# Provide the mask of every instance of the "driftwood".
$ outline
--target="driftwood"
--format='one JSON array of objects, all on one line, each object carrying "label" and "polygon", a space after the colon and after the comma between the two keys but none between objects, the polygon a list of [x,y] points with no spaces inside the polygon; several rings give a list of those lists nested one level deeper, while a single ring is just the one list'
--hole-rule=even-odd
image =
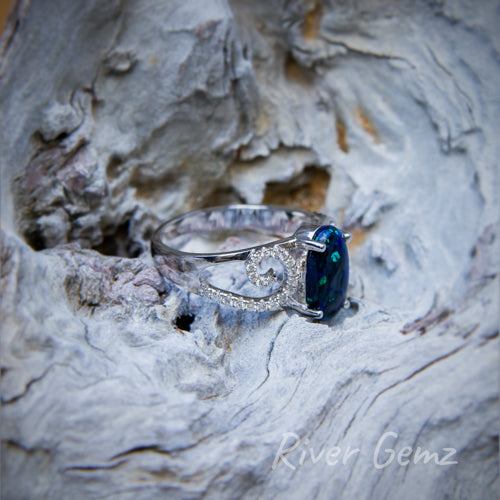
[{"label": "driftwood", "polygon": [[[175,0],[143,2],[136,0],[17,0],[3,36],[0,93],[2,129],[0,144],[2,215],[2,499],[170,498],[489,499],[498,495],[498,259],[499,11],[496,2],[314,1]],[[352,308],[324,325],[290,313],[260,314],[235,311],[187,294],[161,280],[149,256],[149,237],[159,221],[189,209],[237,201],[280,203],[322,210],[355,235],[350,247]]]}]

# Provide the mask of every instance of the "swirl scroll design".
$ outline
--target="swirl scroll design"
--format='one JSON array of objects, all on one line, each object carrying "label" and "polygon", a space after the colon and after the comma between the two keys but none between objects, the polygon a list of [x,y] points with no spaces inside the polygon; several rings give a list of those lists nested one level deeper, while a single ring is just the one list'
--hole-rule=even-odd
[{"label": "swirl scroll design", "polygon": [[248,297],[215,287],[202,278],[199,290],[200,294],[220,303],[239,309],[255,311],[262,311],[279,309],[296,290],[299,282],[299,265],[289,251],[279,246],[272,247],[262,247],[252,250],[245,261],[246,272],[250,282],[259,287],[269,287],[278,281],[278,275],[271,266],[263,273],[258,271],[265,265],[274,260],[279,262],[283,267],[283,279],[278,289],[269,295],[262,297]]}]

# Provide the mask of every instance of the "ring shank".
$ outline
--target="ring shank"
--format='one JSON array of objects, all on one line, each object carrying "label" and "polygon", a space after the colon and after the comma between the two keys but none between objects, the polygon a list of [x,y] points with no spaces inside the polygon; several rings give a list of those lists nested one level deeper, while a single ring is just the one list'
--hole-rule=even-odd
[{"label": "ring shank", "polygon": [[198,210],[173,218],[160,225],[153,235],[151,251],[157,265],[164,277],[189,290],[196,293],[200,285],[200,273],[207,267],[219,262],[240,261],[246,259],[251,251],[257,247],[250,247],[228,252],[201,253],[185,252],[172,246],[171,240],[183,235],[209,233],[231,230],[236,231],[253,231],[261,234],[275,236],[278,240],[290,238],[299,227],[308,224],[321,224],[329,221],[324,215],[309,211],[299,209],[266,205],[240,205],[236,204]]},{"label": "ring shank", "polygon": [[228,205],[213,208],[197,210],[171,219],[160,226],[153,237],[154,242],[161,242],[166,246],[165,241],[190,233],[209,232],[227,230],[250,230],[283,238],[293,234],[298,227],[305,223],[318,223],[325,219],[323,215],[308,211],[290,208],[266,205]]}]

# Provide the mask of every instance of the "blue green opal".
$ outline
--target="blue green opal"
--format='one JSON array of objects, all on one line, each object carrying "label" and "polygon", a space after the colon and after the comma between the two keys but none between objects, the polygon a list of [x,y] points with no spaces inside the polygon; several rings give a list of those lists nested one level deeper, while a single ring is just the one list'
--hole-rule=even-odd
[{"label": "blue green opal", "polygon": [[329,225],[317,228],[312,240],[326,244],[326,250],[323,252],[309,251],[306,264],[306,301],[309,309],[323,311],[323,319],[328,319],[335,315],[343,306],[346,299],[349,275],[349,261],[346,243],[342,236],[342,232],[333,226]]}]

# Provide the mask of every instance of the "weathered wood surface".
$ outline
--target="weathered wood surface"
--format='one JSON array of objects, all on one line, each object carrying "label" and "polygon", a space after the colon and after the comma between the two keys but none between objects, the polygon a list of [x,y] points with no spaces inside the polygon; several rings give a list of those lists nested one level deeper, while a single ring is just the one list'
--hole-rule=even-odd
[{"label": "weathered wood surface", "polygon": [[[297,499],[496,498],[498,494],[498,261],[499,11],[497,2],[457,0],[443,2],[377,1],[344,2],[258,1],[19,0],[3,36],[0,91],[2,124],[0,159],[2,170],[2,499],[71,498],[270,498]],[[357,304],[327,325],[311,323],[298,315],[244,313],[222,308],[163,284],[148,254],[149,235],[159,220],[188,209],[233,201],[293,203],[323,210],[353,232],[351,294]],[[414,463],[417,448],[445,455],[444,448],[455,448],[454,465]],[[410,465],[374,466],[378,442],[380,464],[390,458],[385,449],[411,447]],[[272,468],[285,433],[296,433],[301,442],[283,460]]]}]

